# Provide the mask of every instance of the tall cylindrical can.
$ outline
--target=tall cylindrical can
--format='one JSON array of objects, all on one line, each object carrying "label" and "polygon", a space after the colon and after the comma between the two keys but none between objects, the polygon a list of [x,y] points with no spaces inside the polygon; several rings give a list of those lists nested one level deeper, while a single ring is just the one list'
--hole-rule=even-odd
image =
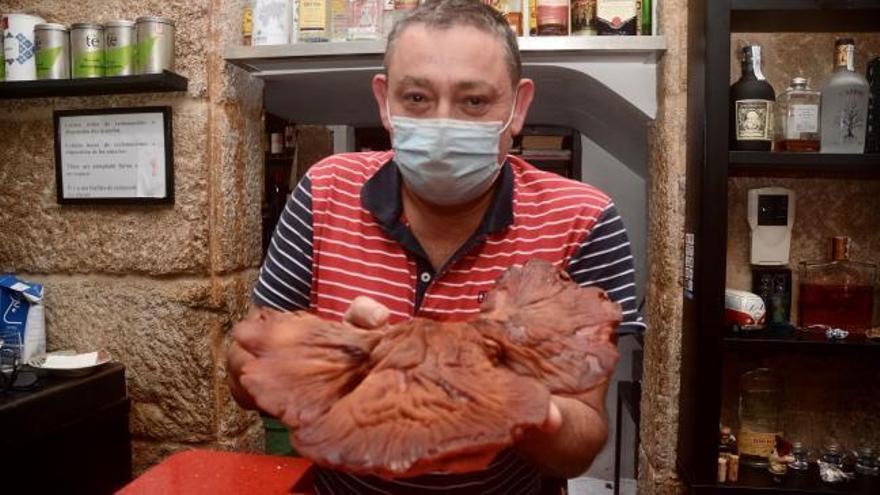
[{"label": "tall cylindrical can", "polygon": [[36,56],[36,71],[37,79],[70,79],[69,36],[69,30],[65,25],[50,23],[36,24],[34,29]]},{"label": "tall cylindrical can", "polygon": [[174,22],[166,18],[154,16],[139,17],[136,22],[137,37],[138,74],[147,74],[160,73],[164,70],[174,71],[174,47],[175,27]]},{"label": "tall cylindrical can", "polygon": [[2,35],[5,39],[4,46],[4,55],[6,66],[5,80],[13,81],[36,80],[36,71],[34,43],[34,26],[46,22],[43,18],[31,15],[18,13],[11,13],[0,16],[0,22],[2,22]]},{"label": "tall cylindrical can", "polygon": [[105,35],[105,56],[106,76],[119,76],[132,75],[136,73],[135,55],[136,45],[135,22],[127,20],[117,20],[104,23]]},{"label": "tall cylindrical can", "polygon": [[105,73],[104,47],[105,43],[103,26],[95,23],[76,23],[71,25],[70,35],[71,69],[73,79],[103,77]]}]

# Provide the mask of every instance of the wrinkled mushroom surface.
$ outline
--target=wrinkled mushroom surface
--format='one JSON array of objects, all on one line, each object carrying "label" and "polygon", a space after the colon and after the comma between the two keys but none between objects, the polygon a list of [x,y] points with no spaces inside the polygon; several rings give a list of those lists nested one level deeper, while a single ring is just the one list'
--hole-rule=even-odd
[{"label": "wrinkled mushroom surface", "polygon": [[361,330],[345,323],[328,322],[305,312],[282,313],[266,309],[239,324],[235,331],[240,334],[273,331],[284,338],[277,351],[270,342],[255,351],[257,358],[244,367],[241,382],[262,408],[291,427],[293,443],[300,453],[320,464],[357,473],[368,473],[388,477],[409,477],[431,472],[468,472],[486,468],[497,453],[513,444],[525,428],[539,426],[546,420],[551,394],[574,395],[586,392],[607,380],[619,358],[611,335],[621,320],[620,308],[599,288],[581,288],[547,262],[532,261],[506,271],[483,303],[480,316],[468,322],[439,322],[421,318],[375,330]]}]

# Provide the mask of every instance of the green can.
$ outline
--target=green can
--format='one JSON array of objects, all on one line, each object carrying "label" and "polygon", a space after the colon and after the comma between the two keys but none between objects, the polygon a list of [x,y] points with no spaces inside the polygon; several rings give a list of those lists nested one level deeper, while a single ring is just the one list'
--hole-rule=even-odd
[{"label": "green can", "polygon": [[118,20],[105,23],[104,26],[106,47],[105,52],[106,76],[123,76],[135,74],[135,52],[136,48],[135,35],[135,22],[126,20]]},{"label": "green can", "polygon": [[35,25],[34,29],[35,41],[35,53],[36,75],[38,80],[57,79],[70,79],[69,48],[69,29],[61,24],[45,23]]},{"label": "green can", "polygon": [[70,38],[71,46],[72,78],[88,78],[105,77],[104,29],[102,25],[94,23],[76,23],[71,25]]}]

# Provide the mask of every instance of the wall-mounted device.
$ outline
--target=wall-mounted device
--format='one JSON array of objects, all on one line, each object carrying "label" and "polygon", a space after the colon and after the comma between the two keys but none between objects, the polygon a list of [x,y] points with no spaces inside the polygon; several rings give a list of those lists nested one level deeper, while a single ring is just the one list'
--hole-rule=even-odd
[{"label": "wall-mounted device", "polygon": [[776,266],[788,264],[789,260],[792,229],[794,221],[795,207],[795,194],[793,190],[777,187],[753,189],[748,191],[748,221],[752,232],[751,243],[751,264]]}]

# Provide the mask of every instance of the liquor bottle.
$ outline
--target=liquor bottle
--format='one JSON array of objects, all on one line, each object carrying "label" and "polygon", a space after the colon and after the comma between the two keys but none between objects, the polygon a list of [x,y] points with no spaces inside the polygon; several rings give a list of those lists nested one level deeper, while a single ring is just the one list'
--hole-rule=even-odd
[{"label": "liquor bottle", "polygon": [[819,114],[820,92],[809,89],[806,78],[795,77],[786,91],[779,96],[776,107],[776,135],[775,150],[780,151],[791,151],[800,152],[819,151],[820,146],[819,133]]},{"label": "liquor bottle", "polygon": [[351,9],[349,4],[349,0],[330,0],[330,41],[346,41],[349,37],[349,26],[351,18]]},{"label": "liquor bottle", "polygon": [[821,107],[821,152],[826,153],[843,153],[860,154],[864,152],[867,121],[867,113],[869,90],[866,78],[854,70],[854,56],[855,44],[853,38],[841,38],[835,42],[835,65],[834,72],[822,88]]},{"label": "liquor bottle", "polygon": [[866,153],[880,153],[880,57],[877,57],[868,63],[867,76],[871,94],[869,101],[868,121],[866,141]]},{"label": "liquor bottle", "polygon": [[523,6],[523,0],[506,0],[507,7],[504,13],[505,17],[517,36],[523,36],[523,14],[522,10]]},{"label": "liquor bottle", "polygon": [[754,46],[743,47],[742,66],[742,76],[730,89],[730,148],[733,150],[770,151],[774,135],[773,131],[775,94],[771,85],[766,80],[761,69],[761,46]]},{"label": "liquor bottle", "polygon": [[597,15],[597,26],[599,35],[636,35],[638,23],[637,19],[639,10],[636,0],[597,0],[597,5],[596,9]]},{"label": "liquor bottle", "polygon": [[653,26],[652,21],[652,15],[653,13],[651,0],[641,0],[641,13],[638,34],[640,35],[649,36],[653,34],[652,30]]},{"label": "liquor bottle", "polygon": [[737,443],[742,463],[754,467],[764,467],[768,465],[767,458],[775,446],[776,435],[782,436],[780,416],[780,408],[782,396],[782,383],[778,374],[769,368],[757,368],[744,373],[740,378],[740,392],[738,412],[739,416],[739,432]]},{"label": "liquor bottle", "polygon": [[852,332],[863,332],[872,327],[872,322],[875,288],[877,281],[877,265],[872,263],[856,262],[849,259],[850,241],[849,237],[833,237],[832,242],[832,261],[802,262],[800,268],[799,326],[823,325],[842,329]]},{"label": "liquor bottle", "polygon": [[300,0],[299,7],[299,41],[308,42],[321,42],[329,40],[330,34],[328,29],[330,10],[330,0]]},{"label": "liquor bottle", "polygon": [[597,35],[596,22],[596,0],[572,0],[571,5],[571,29],[572,35]]},{"label": "liquor bottle", "polygon": [[529,0],[529,36],[537,36],[537,0]]},{"label": "liquor bottle", "polygon": [[351,0],[350,23],[348,39],[353,40],[375,40],[382,38],[382,28],[383,0]]},{"label": "liquor bottle", "polygon": [[569,34],[568,30],[569,4],[568,0],[537,0],[537,32],[538,36],[565,36]]}]

